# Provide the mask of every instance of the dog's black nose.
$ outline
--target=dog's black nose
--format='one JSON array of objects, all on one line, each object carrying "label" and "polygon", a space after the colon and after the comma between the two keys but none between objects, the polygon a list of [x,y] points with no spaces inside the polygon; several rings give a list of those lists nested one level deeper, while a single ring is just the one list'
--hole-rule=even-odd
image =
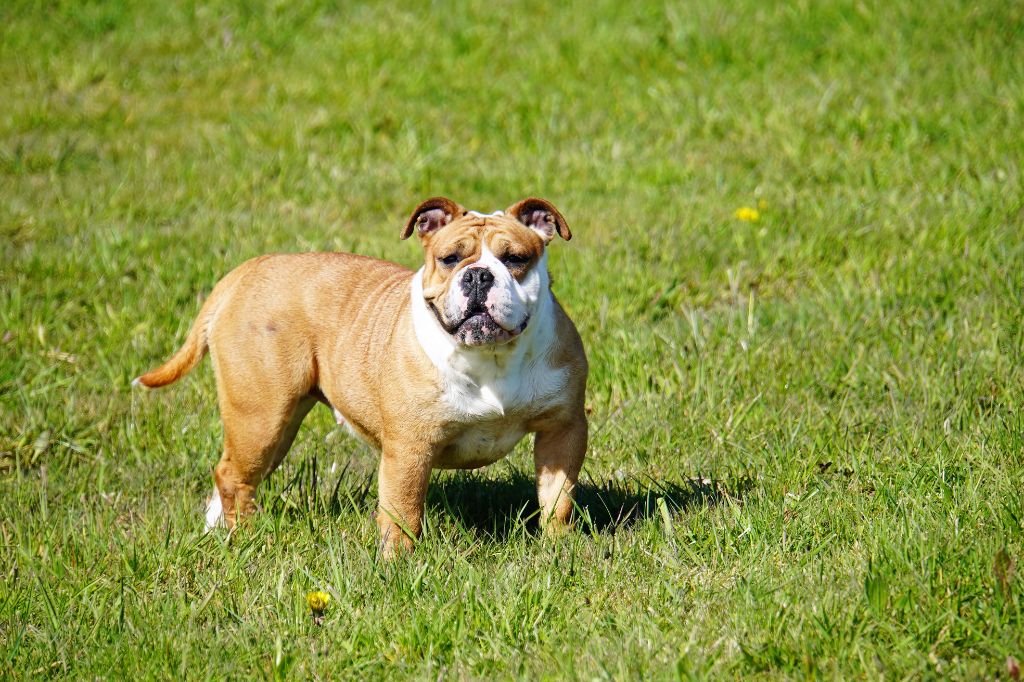
[{"label": "dog's black nose", "polygon": [[461,287],[464,293],[470,301],[482,304],[490,288],[494,281],[494,276],[492,272],[485,268],[475,267],[464,270],[461,281]]},{"label": "dog's black nose", "polygon": [[495,275],[484,267],[468,267],[462,274],[462,286],[470,291],[477,290],[482,293],[488,289],[495,283]]},{"label": "dog's black nose", "polygon": [[491,285],[494,280],[493,274],[487,268],[470,268],[464,271],[463,282],[474,287]]}]

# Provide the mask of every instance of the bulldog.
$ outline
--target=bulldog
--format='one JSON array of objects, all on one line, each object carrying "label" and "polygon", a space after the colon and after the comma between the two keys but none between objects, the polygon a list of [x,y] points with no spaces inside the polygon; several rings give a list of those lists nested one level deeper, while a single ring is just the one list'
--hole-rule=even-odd
[{"label": "bulldog", "polygon": [[588,365],[579,333],[552,293],[545,249],[555,237],[572,238],[566,220],[549,201],[529,197],[502,211],[486,214],[467,210],[448,198],[434,197],[417,205],[400,236],[418,235],[425,262],[415,273],[395,263],[344,253],[273,254],[250,259],[219,281],[202,307],[183,345],[165,364],[135,379],[133,384],[153,388],[170,384],[194,368],[208,350],[215,372],[219,408],[224,430],[223,455],[214,470],[215,487],[206,512],[207,530],[222,524],[230,528],[256,509],[255,496],[260,482],[282,462],[306,414],[319,402],[331,408],[337,421],[380,452],[377,519],[384,556],[412,547],[420,532],[429,479],[432,469],[473,469],[501,460],[528,433],[534,434],[534,457],[541,523],[546,533],[570,525],[574,491],[586,450],[588,430],[584,402]]}]

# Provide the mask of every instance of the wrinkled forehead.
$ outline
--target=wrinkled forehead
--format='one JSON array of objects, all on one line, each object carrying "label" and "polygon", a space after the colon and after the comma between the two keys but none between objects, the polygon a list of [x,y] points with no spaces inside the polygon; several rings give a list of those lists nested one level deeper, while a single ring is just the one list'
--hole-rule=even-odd
[{"label": "wrinkled forehead", "polygon": [[530,249],[543,250],[543,240],[530,228],[500,211],[487,214],[475,211],[468,212],[434,234],[431,243],[434,248],[460,241],[469,242],[483,242],[491,245],[501,243],[515,243]]}]

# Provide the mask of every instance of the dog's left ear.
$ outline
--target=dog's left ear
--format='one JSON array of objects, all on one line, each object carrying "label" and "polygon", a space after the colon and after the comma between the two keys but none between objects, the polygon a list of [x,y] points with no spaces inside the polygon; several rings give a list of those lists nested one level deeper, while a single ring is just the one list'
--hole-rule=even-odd
[{"label": "dog's left ear", "polygon": [[568,241],[572,236],[565,219],[554,205],[543,199],[531,197],[518,202],[507,209],[505,213],[512,216],[521,223],[531,228],[541,236],[546,244],[552,240],[556,232],[564,239]]},{"label": "dog's left ear", "polygon": [[422,237],[439,229],[465,214],[466,210],[456,202],[446,197],[439,196],[428,199],[420,203],[412,213],[401,235],[401,239],[404,240],[411,236],[414,230]]}]

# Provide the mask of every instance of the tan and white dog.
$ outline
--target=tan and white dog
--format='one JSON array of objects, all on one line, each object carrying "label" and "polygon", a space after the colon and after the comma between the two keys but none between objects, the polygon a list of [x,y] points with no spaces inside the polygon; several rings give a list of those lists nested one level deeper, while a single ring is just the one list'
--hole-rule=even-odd
[{"label": "tan and white dog", "polygon": [[216,486],[206,514],[207,529],[224,522],[229,527],[254,510],[256,488],[283,460],[305,415],[318,401],[330,406],[338,422],[380,451],[378,521],[385,555],[412,544],[419,535],[429,477],[433,468],[478,468],[503,458],[528,433],[535,433],[534,455],[542,524],[549,530],[570,523],[574,490],[587,446],[587,422],[583,406],[588,364],[578,332],[551,292],[545,249],[556,233],[567,240],[572,236],[562,215],[547,201],[530,197],[492,215],[468,211],[450,199],[438,197],[420,203],[406,224],[402,240],[417,232],[424,250],[425,264],[415,273],[394,263],[343,253],[276,254],[253,258],[223,277],[206,300],[182,348],[168,362],[132,382],[152,388],[170,384],[195,367],[208,349],[212,358],[224,431],[224,452],[214,471]]}]

